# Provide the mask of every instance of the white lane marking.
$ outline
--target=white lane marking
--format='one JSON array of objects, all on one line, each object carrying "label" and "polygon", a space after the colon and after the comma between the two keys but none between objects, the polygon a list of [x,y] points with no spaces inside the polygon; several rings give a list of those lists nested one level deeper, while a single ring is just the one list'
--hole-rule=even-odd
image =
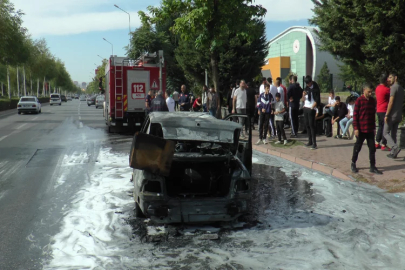
[{"label": "white lane marking", "polygon": [[36,117],[31,120],[35,120],[39,117]]},{"label": "white lane marking", "polygon": [[24,124],[23,124],[20,126],[15,129],[19,129],[28,124],[26,123]]},{"label": "white lane marking", "polygon": [[0,141],[1,141],[10,135],[4,135],[6,136],[0,137]]},{"label": "white lane marking", "polygon": [[79,124],[80,128],[83,128],[83,123],[81,121]]}]

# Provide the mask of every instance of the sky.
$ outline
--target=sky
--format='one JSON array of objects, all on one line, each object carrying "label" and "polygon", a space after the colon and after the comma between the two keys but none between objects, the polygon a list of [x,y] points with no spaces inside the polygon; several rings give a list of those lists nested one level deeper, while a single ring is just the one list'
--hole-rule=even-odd
[{"label": "sky", "polygon": [[[11,0],[16,9],[22,10],[25,14],[23,18],[25,26],[34,39],[45,38],[52,54],[63,61],[73,81],[90,82],[94,76],[94,72],[97,65],[101,64],[102,58],[108,58],[113,53],[118,56],[125,56],[124,47],[129,44],[129,25],[133,31],[141,25],[137,12],[141,10],[146,11],[147,6],[158,6],[161,0],[25,0]],[[269,40],[291,26],[308,26],[308,20],[313,14],[312,10],[313,4],[311,0],[255,0],[255,4],[260,4],[268,10],[265,18],[266,24],[266,35]],[[130,14],[130,24],[128,14],[113,6],[118,6]],[[112,45],[102,39],[109,41]]]}]

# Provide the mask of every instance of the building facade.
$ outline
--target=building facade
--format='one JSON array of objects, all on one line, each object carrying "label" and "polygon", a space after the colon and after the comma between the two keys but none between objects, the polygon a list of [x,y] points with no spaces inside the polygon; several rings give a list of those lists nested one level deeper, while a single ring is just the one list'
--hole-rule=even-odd
[{"label": "building facade", "polygon": [[343,84],[338,75],[340,71],[338,64],[341,64],[328,52],[324,51],[320,51],[320,41],[317,33],[317,29],[313,27],[305,27],[298,26],[289,28],[269,41],[269,53],[267,59],[266,65],[262,67],[262,76],[275,78],[280,77],[284,80],[290,71],[297,74],[298,82],[303,85],[303,77],[307,75],[311,75],[313,80],[317,81],[317,76],[325,62],[326,62],[331,74],[331,85],[334,90],[342,90]]}]

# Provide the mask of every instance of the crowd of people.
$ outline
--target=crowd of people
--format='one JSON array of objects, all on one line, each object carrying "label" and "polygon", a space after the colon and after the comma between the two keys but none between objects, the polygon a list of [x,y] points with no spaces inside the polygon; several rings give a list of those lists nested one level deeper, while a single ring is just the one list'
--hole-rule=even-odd
[{"label": "crowd of people", "polygon": [[[337,133],[334,137],[338,139],[346,139],[350,138],[349,128],[352,124],[356,140],[353,150],[351,168],[352,172],[358,172],[356,163],[364,141],[366,140],[369,149],[370,169],[371,173],[382,174],[375,166],[375,150],[390,151],[387,158],[396,158],[401,149],[397,146],[397,132],[399,124],[402,120],[402,113],[404,98],[404,91],[398,82],[398,76],[392,72],[389,76],[384,74],[380,78],[380,83],[375,90],[376,98],[372,97],[373,86],[369,84],[364,84],[362,96],[350,95],[345,102],[339,96],[335,96],[334,91],[330,91],[328,101],[325,105],[321,101],[321,92],[318,84],[309,75],[304,78],[305,85],[304,89],[297,81],[297,76],[290,74],[288,88],[282,84],[282,79],[263,78],[259,89],[243,80],[236,81],[235,85],[230,85],[227,95],[227,108],[229,114],[236,114],[232,120],[237,121],[242,125],[241,138],[245,138],[250,126],[255,129],[255,119],[258,118],[259,139],[255,145],[267,144],[269,139],[276,139],[276,144],[285,144],[289,143],[284,129],[291,128],[290,138],[297,138],[301,122],[302,134],[306,134],[308,141],[304,146],[312,150],[317,150],[317,135],[332,136],[333,125],[337,124]],[[202,94],[196,98],[191,94],[187,92],[186,86],[182,84],[180,93],[176,91],[172,92],[166,91],[164,98],[161,90],[153,100],[151,91],[145,101],[146,111],[201,111],[206,112],[215,117],[221,118],[221,107],[222,95],[216,91],[214,86],[208,87],[204,84]],[[376,114],[378,118],[378,129],[376,130]],[[299,121],[301,116],[304,121]]]}]

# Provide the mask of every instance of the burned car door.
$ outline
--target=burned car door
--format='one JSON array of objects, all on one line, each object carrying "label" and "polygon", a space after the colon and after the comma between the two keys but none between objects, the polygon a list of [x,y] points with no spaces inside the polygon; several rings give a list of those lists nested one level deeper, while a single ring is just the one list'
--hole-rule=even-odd
[{"label": "burned car door", "polygon": [[170,173],[173,158],[175,150],[175,143],[172,141],[163,139],[156,136],[151,135],[143,133],[138,133],[134,135],[133,145],[131,149],[129,164],[131,168],[147,171],[151,173],[164,176],[168,176]]},{"label": "burned car door", "polygon": [[[249,125],[249,130],[248,139],[246,140],[240,140],[239,138],[240,130],[239,132],[235,132],[234,139],[237,149],[236,154],[237,156],[245,166],[251,175],[252,173],[252,132],[251,125]],[[229,121],[230,121],[232,117],[242,117],[247,118],[249,117],[245,114],[229,114],[222,120]]]}]

